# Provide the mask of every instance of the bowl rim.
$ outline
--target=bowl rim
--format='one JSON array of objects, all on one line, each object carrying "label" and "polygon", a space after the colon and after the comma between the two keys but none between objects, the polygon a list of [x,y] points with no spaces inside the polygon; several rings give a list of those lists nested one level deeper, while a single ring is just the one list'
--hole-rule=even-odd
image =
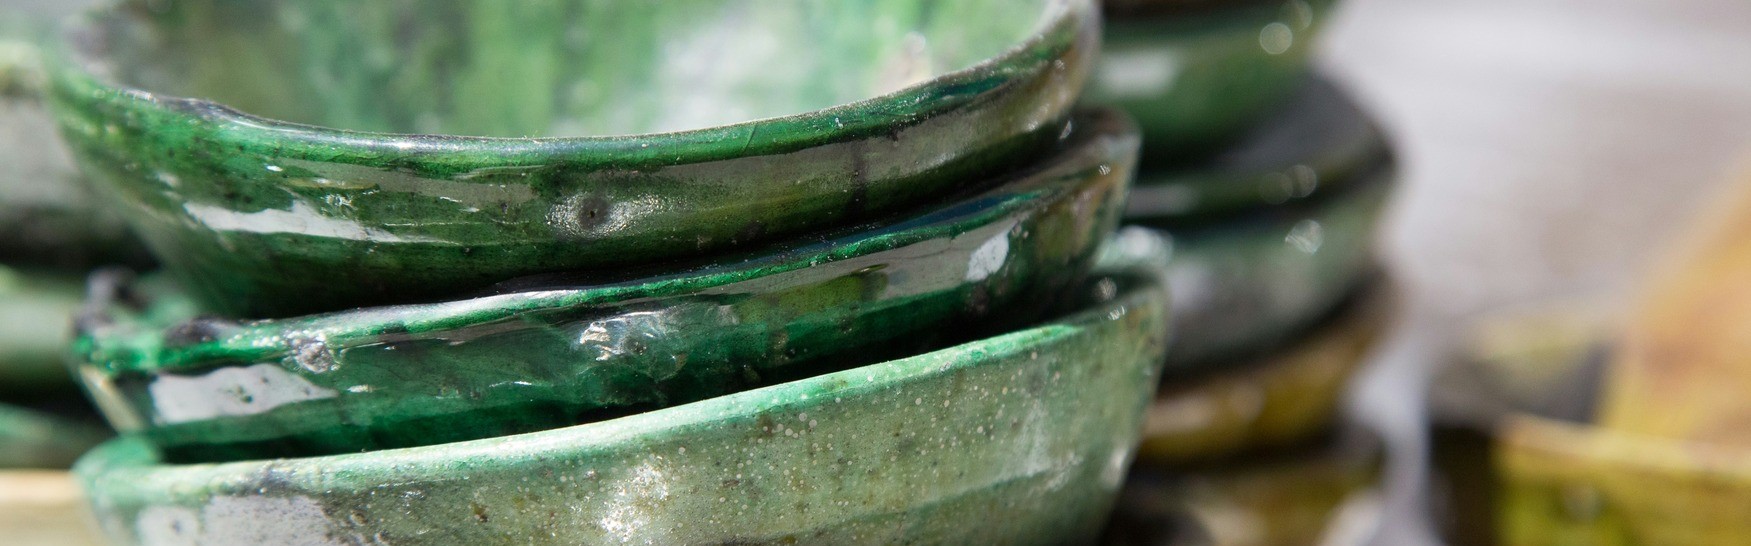
[{"label": "bowl rim", "polygon": [[[1165,244],[1134,245],[1103,255],[1101,269],[1092,277],[1122,281],[1104,297],[1082,303],[1041,324],[920,354],[607,420],[513,435],[422,446],[316,456],[182,464],[166,463],[149,441],[135,434],[123,434],[90,450],[74,465],[73,473],[86,483],[86,492],[100,504],[104,495],[94,494],[92,483],[114,479],[113,472],[127,472],[132,488],[234,477],[257,475],[264,466],[287,472],[303,468],[329,475],[343,473],[355,478],[408,479],[412,475],[449,473],[455,460],[476,459],[505,467],[549,461],[566,453],[581,454],[601,452],[659,431],[680,431],[710,428],[714,422],[778,411],[791,411],[837,398],[860,396],[950,376],[958,370],[977,368],[1011,356],[1037,355],[1041,347],[1073,342],[1090,335],[1117,336],[1128,330],[1100,328],[1141,313],[1155,312],[1165,322],[1171,305],[1160,267],[1166,262]],[[1167,332],[1138,330],[1137,337],[1164,340]],[[1159,368],[1159,358],[1138,358],[1138,364]]]},{"label": "bowl rim", "polygon": [[238,329],[219,340],[203,341],[169,363],[157,358],[125,364],[97,363],[80,355],[99,348],[96,339],[114,338],[108,350],[131,354],[164,354],[173,348],[157,340],[183,324],[150,324],[138,319],[118,332],[108,311],[130,301],[120,289],[131,275],[124,271],[106,270],[93,275],[84,304],[75,321],[71,354],[81,382],[92,382],[91,374],[111,376],[127,373],[160,374],[202,368],[215,361],[259,361],[294,349],[292,337],[319,338],[335,344],[392,333],[422,332],[465,327],[535,310],[603,304],[622,300],[692,293],[827,263],[845,261],[990,225],[1037,211],[1081,190],[1097,171],[1129,169],[1141,138],[1127,117],[1113,109],[1085,109],[1072,115],[1072,128],[1047,157],[1002,177],[998,183],[956,197],[945,205],[835,230],[823,235],[756,248],[691,267],[671,270],[667,264],[606,281],[575,284],[552,282],[547,286],[434,302],[377,306],[277,318],[226,321]]},{"label": "bowl rim", "polygon": [[1100,15],[1094,0],[1039,0],[1041,15],[1025,38],[996,55],[895,91],[810,111],[685,130],[619,135],[510,137],[364,131],[292,122],[254,115],[209,99],[161,94],[118,82],[93,69],[102,57],[78,50],[76,35],[118,7],[118,0],[111,0],[63,21],[58,39],[48,40],[50,95],[65,93],[87,97],[121,111],[203,122],[224,128],[209,135],[217,144],[269,150],[273,155],[339,161],[341,157],[423,156],[424,160],[468,164],[520,164],[533,157],[568,156],[568,162],[622,167],[653,162],[678,164],[743,157],[749,149],[785,152],[873,135],[888,134],[947,111],[983,102],[983,97],[1036,74],[1062,68],[1061,53],[1075,48],[1084,35],[1100,33]]}]

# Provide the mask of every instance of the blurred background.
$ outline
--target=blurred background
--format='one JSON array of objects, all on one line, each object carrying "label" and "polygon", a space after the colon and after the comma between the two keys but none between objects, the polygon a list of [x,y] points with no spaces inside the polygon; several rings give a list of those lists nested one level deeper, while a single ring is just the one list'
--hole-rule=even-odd
[{"label": "blurred background", "polygon": [[[1461,340],[1458,335],[1473,316],[1500,309],[1552,301],[1581,301],[1609,309],[1627,305],[1640,281],[1702,207],[1751,168],[1751,3],[1729,0],[1346,0],[1325,36],[1320,63],[1366,103],[1396,138],[1406,176],[1383,232],[1383,252],[1404,292],[1402,319],[1381,354],[1374,374],[1362,383],[1361,416],[1394,429],[1396,489],[1388,511],[1414,511],[1414,491],[1422,487],[1419,452],[1423,417],[1420,386]],[[1391,516],[1379,545],[1432,540],[1408,518]]]}]

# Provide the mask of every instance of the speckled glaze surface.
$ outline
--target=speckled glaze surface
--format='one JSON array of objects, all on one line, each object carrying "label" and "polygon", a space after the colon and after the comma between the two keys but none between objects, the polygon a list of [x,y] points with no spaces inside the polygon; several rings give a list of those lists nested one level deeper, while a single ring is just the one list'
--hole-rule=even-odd
[{"label": "speckled glaze surface", "polygon": [[[1149,274],[1106,277],[1079,291],[1098,301],[1051,322],[943,350],[594,424],[472,442],[324,457],[186,465],[163,465],[147,442],[132,437],[100,446],[75,467],[109,538],[120,544],[222,543],[555,544],[939,544],[1051,544],[1085,542],[1097,532],[1127,469],[1165,345],[1167,295]],[[974,521],[1003,521],[1004,525],[969,525]]]},{"label": "speckled glaze surface", "polygon": [[61,131],[83,167],[151,248],[209,307],[236,316],[268,317],[442,298],[524,274],[573,269],[603,270],[705,253],[870,220],[977,184],[1050,146],[1063,130],[1098,46],[1099,17],[1091,0],[957,0],[946,2],[677,1],[650,5],[604,0],[565,0],[504,6],[466,1],[357,3],[341,1],[132,0],[69,32],[68,46],[49,56],[51,99]]},{"label": "speckled glaze surface", "polygon": [[[1346,184],[1352,187],[1314,199],[1252,211],[1212,224],[1186,228],[1167,227],[1174,250],[1169,282],[1176,299],[1175,328],[1177,340],[1169,356],[1168,375],[1191,373],[1240,357],[1265,353],[1333,311],[1353,289],[1374,275],[1373,247],[1375,227],[1395,183],[1394,166],[1385,159],[1361,174],[1363,180]],[[1148,218],[1129,218],[1128,222],[1151,227]]]},{"label": "speckled glaze surface", "polygon": [[1381,458],[1380,444],[1374,438],[1356,437],[1313,443],[1263,458],[1247,459],[1221,465],[1171,469],[1146,467],[1140,463],[1127,481],[1113,517],[1100,543],[1104,546],[1303,546],[1311,544],[1330,546],[1359,546],[1367,543],[1380,523],[1379,477]]},{"label": "speckled glaze surface", "polygon": [[98,426],[26,408],[0,403],[0,469],[23,468],[66,468],[82,453],[110,436],[108,432]]},{"label": "speckled glaze surface", "polygon": [[1153,224],[1167,226],[1192,226],[1249,210],[1314,199],[1364,179],[1365,173],[1392,154],[1386,138],[1374,122],[1348,96],[1323,77],[1308,76],[1281,110],[1265,119],[1231,147],[1209,159],[1140,173],[1127,202],[1127,216],[1150,219]]},{"label": "speckled glaze surface", "polygon": [[1138,460],[1155,466],[1205,462],[1295,444],[1331,430],[1338,423],[1341,399],[1350,379],[1368,353],[1385,317],[1386,294],[1380,289],[1350,302],[1342,315],[1276,353],[1204,377],[1165,382],[1148,410]]},{"label": "speckled glaze surface", "polygon": [[1121,107],[1134,116],[1144,132],[1144,166],[1167,165],[1218,151],[1290,96],[1307,71],[1308,52],[1334,0],[1290,0],[1229,6],[1196,12],[1110,18],[1106,23],[1102,57],[1090,80],[1085,102]]},{"label": "speckled glaze surface", "polygon": [[711,397],[758,385],[911,354],[1032,322],[1092,267],[1102,242],[1117,225],[1138,139],[1123,115],[1111,111],[1080,116],[1060,151],[994,189],[894,223],[849,230],[821,241],[797,243],[693,269],[595,286],[542,277],[508,285],[504,294],[444,303],[386,307],[279,320],[229,321],[193,318],[198,308],[171,294],[141,310],[99,297],[74,346],[80,375],[113,423],[123,430],[141,430],[177,460],[207,460],[332,453],[457,441],[531,431]]},{"label": "speckled glaze surface", "polygon": [[57,388],[71,392],[71,377],[64,362],[66,345],[71,338],[72,322],[81,305],[82,279],[72,274],[38,270],[15,269],[0,265],[0,398],[23,391],[35,392],[47,388]]}]

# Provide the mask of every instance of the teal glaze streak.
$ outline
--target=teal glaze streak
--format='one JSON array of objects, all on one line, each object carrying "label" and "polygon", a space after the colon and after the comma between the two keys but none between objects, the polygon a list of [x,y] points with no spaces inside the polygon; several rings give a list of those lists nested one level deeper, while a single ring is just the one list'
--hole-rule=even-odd
[{"label": "teal glaze streak", "polygon": [[1092,266],[1098,245],[1117,224],[1135,156],[1135,130],[1117,113],[1083,115],[1061,150],[996,188],[897,223],[845,231],[821,241],[789,245],[702,268],[616,283],[580,286],[550,277],[521,283],[506,294],[435,304],[384,307],[288,319],[240,322],[182,317],[135,318],[125,305],[108,304],[109,313],[91,316],[74,346],[81,376],[114,424],[125,430],[140,430],[180,460],[319,454],[440,443],[563,426],[618,413],[693,401],[791,377],[805,376],[934,347],[985,331],[1029,322]]},{"label": "teal glaze streak", "polygon": [[[740,88],[691,85],[632,93],[620,88],[560,97],[554,83],[604,81],[660,67],[640,59],[698,34],[686,25],[742,29],[753,22],[680,9],[700,2],[634,11],[631,3],[578,0],[526,5],[444,32],[456,11],[486,2],[237,2],[230,0],[140,0],[75,26],[49,57],[50,102],[61,130],[84,170],[160,259],[210,308],[230,316],[277,317],[387,303],[435,301],[521,275],[572,269],[605,270],[702,254],[880,218],[976,185],[1047,149],[1062,131],[1098,45],[1099,14],[1088,0],[993,6],[994,0],[859,2],[713,2],[752,13],[785,12],[794,3],[810,21],[862,29],[875,14],[909,32],[868,35],[779,20],[759,29],[793,55],[851,56],[834,65],[851,87],[814,90],[804,77],[795,93],[770,96]],[[355,130],[472,130],[537,136],[669,130],[648,113],[682,107],[654,99],[683,96],[793,98],[719,125],[682,115],[681,131],[599,136],[498,137],[370,132]],[[309,122],[338,122],[338,128],[296,124],[198,98],[149,93],[157,85],[225,96]],[[703,65],[702,71],[742,66],[748,83],[789,65],[766,59],[733,58]],[[518,126],[557,115],[563,120],[606,120],[626,114],[625,124],[557,131]],[[429,127],[380,103],[385,96],[406,102],[405,109],[439,112]],[[217,24],[245,17],[226,10],[257,14],[285,29]],[[869,60],[878,51],[894,56],[911,50],[923,67]],[[333,75],[328,91],[276,95],[320,80]],[[519,86],[492,87],[493,70],[515,71]],[[501,61],[465,61],[451,50],[463,47]],[[591,48],[564,44],[594,37],[625,37]],[[366,11],[355,18],[334,19],[342,5]],[[194,52],[176,48],[178,40],[199,43]],[[631,20],[589,18],[598,11]],[[547,71],[592,70],[573,77]],[[505,28],[533,21],[521,34]]]},{"label": "teal glaze streak", "polygon": [[75,467],[102,528],[118,545],[156,542],[271,543],[318,537],[337,543],[372,540],[397,544],[970,544],[1058,544],[1084,542],[1096,535],[1123,480],[1165,348],[1167,294],[1146,280],[1159,274],[1103,280],[1081,294],[1105,295],[1050,323],[938,351],[604,422],[516,436],[426,447],[321,457],[187,465],[165,464],[147,442],[135,437],[100,446]]}]

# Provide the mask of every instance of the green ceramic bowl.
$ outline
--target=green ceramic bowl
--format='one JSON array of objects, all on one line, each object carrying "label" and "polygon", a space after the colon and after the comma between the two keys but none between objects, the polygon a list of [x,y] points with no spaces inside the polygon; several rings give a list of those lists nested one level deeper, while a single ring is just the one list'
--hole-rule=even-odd
[{"label": "green ceramic bowl", "polygon": [[71,377],[65,365],[66,344],[70,341],[74,317],[80,309],[83,284],[79,278],[69,274],[32,269],[13,269],[0,264],[0,398],[21,393],[39,393],[45,389],[73,392]]},{"label": "green ceramic bowl", "polygon": [[111,435],[102,428],[89,423],[27,408],[0,403],[0,469],[31,468],[65,468],[88,449]]},{"label": "green ceramic bowl", "polygon": [[144,298],[160,302],[139,310],[122,302],[96,300],[75,344],[80,375],[113,423],[123,430],[140,430],[178,461],[321,454],[466,440],[563,426],[637,410],[694,401],[766,383],[909,354],[1031,321],[1091,268],[1100,244],[1117,225],[1136,150],[1136,131],[1116,111],[1079,116],[1062,149],[995,188],[917,216],[690,269],[602,284],[580,284],[550,277],[523,281],[497,295],[444,303],[374,308],[296,318],[238,322],[194,317],[197,308],[173,293]]},{"label": "green ceramic bowl", "polygon": [[1334,0],[1290,0],[1236,5],[1192,13],[1177,13],[1137,17],[1115,17],[1107,22],[1102,57],[1090,81],[1086,102],[1120,107],[1135,117],[1144,132],[1144,165],[1171,164],[1213,153],[1225,146],[1289,97],[1306,72],[1310,46]]},{"label": "green ceramic bowl", "polygon": [[1098,12],[1091,0],[988,0],[833,2],[802,0],[553,1],[508,5],[464,0],[426,2],[126,0],[75,25],[49,57],[50,104],[80,164],[160,259],[212,309],[234,316],[274,317],[379,304],[441,300],[520,275],[579,269],[606,271],[859,223],[965,189],[1042,153],[1062,133],[1098,45]]},{"label": "green ceramic bowl", "polygon": [[[1268,352],[1333,312],[1344,298],[1373,277],[1376,267],[1372,251],[1376,225],[1395,181],[1392,162],[1384,159],[1362,174],[1363,180],[1347,183],[1351,187],[1313,199],[1252,211],[1212,225],[1166,228],[1175,250],[1169,280],[1176,299],[1175,327],[1176,343],[1169,356],[1168,375],[1194,373],[1235,359]],[[1130,218],[1130,222],[1150,226],[1148,218]]]},{"label": "green ceramic bowl", "polygon": [[1086,541],[1096,533],[1127,470],[1144,406],[1153,390],[1165,342],[1167,297],[1149,273],[1101,278],[1088,293],[1097,299],[1054,321],[943,350],[603,422],[487,440],[335,456],[185,465],[166,464],[148,442],[134,437],[102,445],[75,466],[101,525],[116,544],[184,542],[237,544],[280,543],[323,537],[336,543],[441,544],[1056,544]]},{"label": "green ceramic bowl", "polygon": [[1210,223],[1254,209],[1275,207],[1293,202],[1312,200],[1368,178],[1364,175],[1391,155],[1389,143],[1377,125],[1346,94],[1321,77],[1308,76],[1282,109],[1251,130],[1233,146],[1210,159],[1190,164],[1141,172],[1128,200],[1126,216],[1149,219],[1155,225],[1178,227]]}]

